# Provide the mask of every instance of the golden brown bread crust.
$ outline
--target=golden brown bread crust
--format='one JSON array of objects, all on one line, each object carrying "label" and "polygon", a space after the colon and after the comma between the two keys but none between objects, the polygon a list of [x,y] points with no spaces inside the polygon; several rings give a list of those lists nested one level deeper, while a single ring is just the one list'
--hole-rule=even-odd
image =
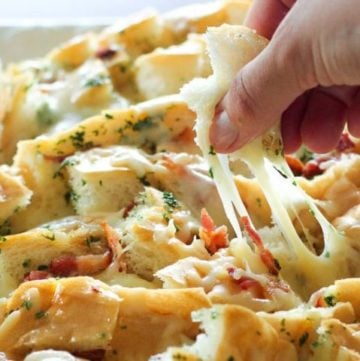
[{"label": "golden brown bread crust", "polygon": [[153,354],[164,351],[169,343],[180,345],[184,339],[194,337],[197,332],[197,325],[191,322],[191,311],[211,306],[202,289],[176,290],[148,290],[139,288],[131,289],[116,286],[110,287],[89,277],[76,277],[58,280],[50,279],[23,283],[1,307],[0,348],[12,359],[19,360],[32,351],[48,349],[56,349],[77,352],[104,350],[109,356],[118,354],[119,360],[145,360]]}]

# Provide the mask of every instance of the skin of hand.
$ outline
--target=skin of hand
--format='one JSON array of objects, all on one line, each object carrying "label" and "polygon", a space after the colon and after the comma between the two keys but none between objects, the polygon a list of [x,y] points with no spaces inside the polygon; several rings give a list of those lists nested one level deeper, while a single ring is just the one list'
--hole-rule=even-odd
[{"label": "skin of hand", "polygon": [[271,39],[268,46],[252,61],[239,71],[228,92],[216,107],[214,119],[210,132],[210,141],[216,151],[223,153],[228,153],[238,149],[272,127],[281,119],[281,130],[286,154],[293,152],[303,143],[312,150],[319,153],[327,152],[334,148],[338,142],[346,121],[349,132],[356,137],[360,136],[360,0],[254,0],[253,5],[244,24],[255,29],[259,34]]}]

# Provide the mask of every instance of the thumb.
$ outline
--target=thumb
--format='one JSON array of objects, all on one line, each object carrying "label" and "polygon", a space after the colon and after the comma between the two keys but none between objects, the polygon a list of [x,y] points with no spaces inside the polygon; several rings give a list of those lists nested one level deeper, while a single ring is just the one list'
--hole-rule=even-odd
[{"label": "thumb", "polygon": [[217,106],[213,122],[210,131],[210,141],[217,152],[226,153],[234,151],[263,133],[281,119],[282,112],[301,94],[313,84],[303,84],[298,80],[302,78],[296,73],[299,68],[303,71],[300,66],[296,66],[298,59],[289,59],[290,53],[284,46],[280,46],[282,42],[273,38],[267,48],[252,61],[245,66],[237,75],[228,92]]}]

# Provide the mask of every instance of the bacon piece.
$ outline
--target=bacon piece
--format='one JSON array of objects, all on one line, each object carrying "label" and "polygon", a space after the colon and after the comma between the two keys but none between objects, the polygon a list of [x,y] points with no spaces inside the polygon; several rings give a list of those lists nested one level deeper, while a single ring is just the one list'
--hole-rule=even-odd
[{"label": "bacon piece", "polygon": [[260,258],[271,274],[277,276],[281,268],[278,262],[267,248],[265,248],[260,236],[252,226],[248,217],[246,216],[240,218],[245,230],[256,246],[259,253]]},{"label": "bacon piece", "polygon": [[322,308],[326,307],[326,304],[323,297],[321,296],[316,300],[315,305],[315,307],[318,308]]},{"label": "bacon piece", "polygon": [[261,284],[261,283],[254,279],[250,277],[242,275],[238,276],[235,268],[231,267],[227,269],[228,273],[232,280],[241,290],[250,291],[252,295],[256,298],[261,299],[265,299],[266,297],[266,293],[264,288]]},{"label": "bacon piece", "polygon": [[267,288],[270,295],[272,295],[276,289],[279,289],[283,291],[284,292],[288,293],[290,292],[290,288],[287,284],[280,280],[272,277],[268,277]]},{"label": "bacon piece", "polygon": [[126,218],[130,215],[129,214],[133,208],[137,205],[135,201],[131,201],[125,208],[124,210],[123,217]]},{"label": "bacon piece", "polygon": [[96,57],[103,60],[107,60],[110,59],[116,55],[117,51],[111,48],[100,48],[96,53]]},{"label": "bacon piece", "polygon": [[188,143],[194,141],[195,135],[195,133],[193,129],[189,127],[186,127],[182,132],[173,139],[176,142],[184,143]]},{"label": "bacon piece", "polygon": [[304,164],[299,159],[294,156],[290,155],[285,155],[285,159],[290,168],[294,174],[295,176],[299,176],[303,174]]},{"label": "bacon piece", "polygon": [[189,172],[186,166],[182,165],[183,164],[178,164],[175,162],[169,157],[165,155],[163,156],[162,157],[162,162],[163,164],[168,170],[177,175],[180,177],[185,177],[188,173]]},{"label": "bacon piece", "polygon": [[57,277],[65,277],[74,276],[78,274],[78,270],[76,257],[73,255],[63,255],[52,260],[49,267],[49,270],[51,274]]},{"label": "bacon piece", "polygon": [[308,162],[307,162],[303,170],[303,176],[309,179],[313,178],[314,176],[322,174],[325,171],[320,168],[320,162],[316,160],[312,160]]},{"label": "bacon piece", "polygon": [[97,255],[88,255],[80,256],[76,257],[76,264],[78,275],[89,275],[98,273],[104,270],[111,264],[112,258],[112,254],[110,250],[103,254]]},{"label": "bacon piece", "polygon": [[105,358],[105,350],[101,349],[97,349],[97,350],[84,351],[72,352],[73,356],[81,358],[92,361],[103,361]]},{"label": "bacon piece", "polygon": [[52,276],[51,273],[45,270],[35,270],[28,273],[24,276],[24,281],[30,281],[46,279]]},{"label": "bacon piece", "polygon": [[112,261],[116,263],[117,263],[117,267],[119,271],[126,271],[126,263],[121,260],[123,253],[122,247],[121,246],[120,239],[117,233],[108,223],[104,221],[100,224],[105,234],[106,239],[109,247],[112,253]]},{"label": "bacon piece", "polygon": [[201,211],[201,226],[199,229],[199,234],[200,238],[204,241],[206,249],[212,255],[218,251],[219,249],[227,247],[229,244],[227,230],[226,226],[217,227],[211,217],[208,213],[204,207]]},{"label": "bacon piece", "polygon": [[112,257],[110,251],[108,251],[103,254],[93,255],[94,254],[81,256],[67,255],[61,256],[52,260],[49,267],[49,270],[52,275],[58,277],[65,277],[81,275],[89,275],[93,274],[98,273],[104,270],[110,265]]},{"label": "bacon piece", "polygon": [[45,155],[43,156],[45,160],[50,161],[54,163],[61,163],[68,157],[66,156],[55,156]]}]

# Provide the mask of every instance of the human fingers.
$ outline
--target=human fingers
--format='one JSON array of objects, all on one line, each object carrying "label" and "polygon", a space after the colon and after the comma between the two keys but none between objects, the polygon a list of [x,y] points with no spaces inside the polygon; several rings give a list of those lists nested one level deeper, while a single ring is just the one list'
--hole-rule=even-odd
[{"label": "human fingers", "polygon": [[358,88],[357,92],[354,96],[353,102],[349,110],[348,115],[348,129],[351,134],[356,137],[360,137],[360,88]]},{"label": "human fingers", "polygon": [[293,153],[300,147],[302,142],[300,130],[302,121],[304,117],[308,100],[309,94],[307,91],[306,93],[297,98],[283,114],[281,124],[281,132],[283,141],[284,151],[287,154]]},{"label": "human fingers", "polygon": [[322,153],[327,152],[336,147],[345,125],[346,118],[349,108],[354,104],[354,97],[357,91],[355,87],[343,87],[316,88],[310,94],[303,120],[301,124],[301,136],[303,143],[307,145],[310,149],[318,153]]},{"label": "human fingers", "polygon": [[[358,5],[358,0],[349,0],[345,3],[339,0],[335,0],[329,3],[322,0],[314,0],[310,2],[298,0],[284,20],[282,21],[268,47],[256,58],[239,72],[229,91],[221,102],[223,110],[221,114],[222,122],[217,122],[218,117],[214,117],[214,123],[211,129],[210,136],[211,141],[217,151],[226,153],[237,149],[269,129],[280,119],[281,115],[295,99],[305,91],[320,85],[326,86],[346,84],[351,85],[358,85],[360,81],[360,44],[356,35],[356,30],[360,20],[360,14],[353,11],[354,6]],[[323,149],[321,142],[316,144],[309,129],[312,123],[311,119],[320,115],[321,110],[314,110],[307,113],[308,120],[305,124],[303,132],[305,140],[313,147]],[[339,133],[334,127],[335,120],[344,114],[344,106],[335,100],[328,100],[335,113],[331,116],[333,132],[329,136]],[[312,101],[311,105],[314,109],[317,105]],[[216,134],[222,134],[221,140]],[[340,24],[342,31],[337,31]],[[338,128],[343,120],[337,124]],[[335,142],[330,139],[329,144]],[[326,119],[323,116],[317,119]],[[324,147],[328,148],[325,141]]]},{"label": "human fingers", "polygon": [[244,24],[249,27],[256,30],[258,34],[259,34],[270,39],[281,21],[285,16],[296,0],[254,0],[252,5],[246,18]]}]

